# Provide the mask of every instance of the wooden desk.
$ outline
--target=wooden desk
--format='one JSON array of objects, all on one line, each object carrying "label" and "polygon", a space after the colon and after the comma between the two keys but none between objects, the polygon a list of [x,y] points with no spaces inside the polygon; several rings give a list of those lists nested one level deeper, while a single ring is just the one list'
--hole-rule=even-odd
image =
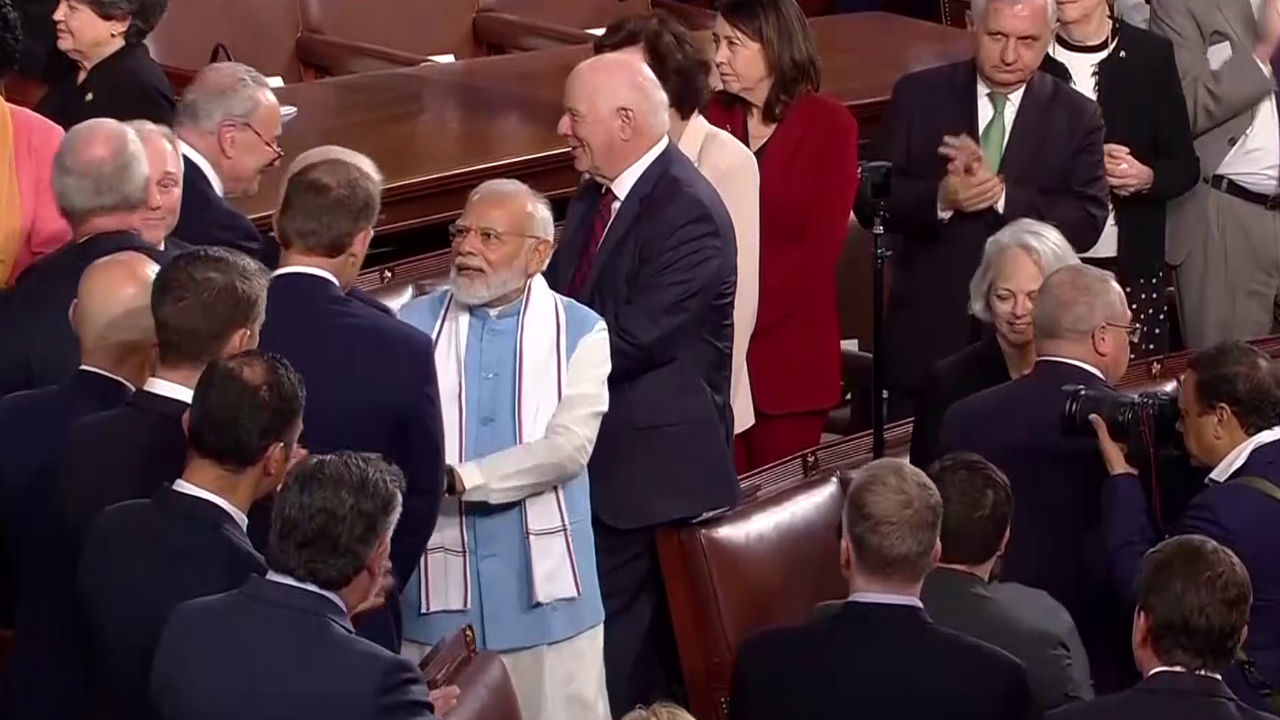
[{"label": "wooden desk", "polygon": [[[469,191],[482,180],[502,176],[517,177],[553,198],[570,195],[578,182],[564,143],[554,130],[561,112],[562,83],[574,65],[591,54],[588,46],[582,46],[339,78],[291,86],[278,90],[282,102],[299,106],[299,116],[286,127],[282,145],[290,158],[313,146],[341,144],[371,156],[385,173],[387,185],[379,233],[396,232],[439,223],[459,214]],[[967,33],[883,12],[813,18],[811,23],[823,62],[824,92],[845,102],[863,123],[863,138],[870,136],[883,115],[894,82],[907,72],[959,59],[971,54]],[[281,191],[282,168],[265,175],[258,194],[237,203],[261,228],[267,228]]]}]

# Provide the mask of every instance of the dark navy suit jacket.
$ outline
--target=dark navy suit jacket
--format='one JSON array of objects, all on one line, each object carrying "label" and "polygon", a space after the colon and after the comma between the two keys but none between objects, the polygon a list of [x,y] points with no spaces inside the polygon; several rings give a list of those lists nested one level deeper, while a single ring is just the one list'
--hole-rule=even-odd
[{"label": "dark navy suit jacket", "polygon": [[[345,450],[376,453],[398,466],[405,476],[406,486],[401,517],[392,539],[391,558],[396,577],[401,585],[409,580],[435,527],[443,492],[444,473],[443,432],[431,337],[362,301],[349,297],[330,279],[296,271],[275,276],[269,288],[265,323],[261,331],[260,348],[284,356],[302,376],[308,389],[301,443],[313,454]],[[399,650],[398,601],[392,597],[381,611],[360,617],[361,633],[390,649]],[[260,548],[264,535],[256,513],[251,524],[251,535]],[[379,616],[387,623],[378,630]]]},{"label": "dark navy suit jacket", "polygon": [[69,319],[69,309],[77,294],[80,278],[86,268],[98,259],[123,251],[138,251],[161,264],[166,258],[165,254],[133,232],[99,233],[76,243],[71,243],[40,259],[26,270],[9,290],[0,293],[0,328],[4,329],[5,340],[0,341],[0,397],[14,392],[56,385],[71,375],[79,364],[79,346]]},{"label": "dark navy suit jacket", "polygon": [[[1246,649],[1260,674],[1275,688],[1280,690],[1280,563],[1276,563],[1280,542],[1280,502],[1249,486],[1233,481],[1243,477],[1259,477],[1280,485],[1280,441],[1257,446],[1225,482],[1208,481],[1208,486],[1193,498],[1168,534],[1200,534],[1218,541],[1236,553],[1246,567],[1252,583],[1253,596]],[[1113,477],[1106,485],[1104,504],[1109,555],[1120,591],[1131,598],[1143,554],[1163,538],[1146,511],[1147,501],[1138,477],[1126,474]],[[1235,669],[1223,677],[1238,697],[1256,708],[1268,709],[1260,694],[1246,684],[1243,674]]]},{"label": "dark navy suit jacket", "polygon": [[1148,677],[1130,689],[1090,701],[1068,705],[1047,715],[1047,720],[1275,720],[1275,716],[1252,709],[1237,699],[1224,683],[1212,677],[1180,672],[1159,672]]},{"label": "dark navy suit jacket", "polygon": [[124,404],[132,390],[123,382],[89,370],[79,370],[60,385],[11,395],[0,400],[0,456],[5,459],[0,470],[0,527],[13,576],[5,579],[6,592],[17,589],[15,646],[5,665],[0,716],[14,720],[39,720],[57,717],[76,717],[83,698],[83,670],[75,620],[73,560],[59,530],[54,477],[74,420]]},{"label": "dark navy suit jacket", "polygon": [[585,181],[569,205],[561,243],[544,274],[552,289],[582,302],[606,320],[611,341],[610,408],[601,425],[590,463],[592,511],[597,519],[616,529],[635,529],[698,516],[704,512],[735,505],[740,497],[731,451],[733,421],[729,401],[733,300],[736,283],[736,240],[728,214],[715,190],[675,145],[668,145],[638,179],[613,217],[583,288],[575,294],[567,292],[591,230],[603,190],[599,182]]},{"label": "dark navy suit jacket", "polygon": [[1091,661],[1095,685],[1100,694],[1121,689],[1137,679],[1129,646],[1130,613],[1121,605],[1110,584],[1101,509],[1102,487],[1108,476],[1093,434],[1068,435],[1063,424],[1064,385],[1077,384],[1096,389],[1110,389],[1107,381],[1083,368],[1060,361],[1039,360],[1030,374],[961,400],[945,413],[940,434],[939,456],[954,451],[975,452],[1000,468],[1009,477],[1015,506],[1000,579],[1043,589],[1065,606],[1075,620]]},{"label": "dark navy suit jacket", "polygon": [[237,591],[185,603],[175,610],[162,634],[153,663],[152,695],[165,720],[277,720],[281,718],[304,718],[311,720],[427,720],[434,717],[424,681],[413,663],[354,634],[344,610],[332,599],[311,590],[253,576]]},{"label": "dark navy suit jacket", "polygon": [[192,246],[220,246],[235,249],[260,260],[269,267],[275,267],[279,258],[279,250],[274,240],[265,240],[250,220],[217,193],[202,169],[184,155],[183,194],[178,223],[172,235]]},{"label": "dark navy suit jacket", "polygon": [[250,543],[246,533],[227,511],[208,500],[179,492],[167,485],[158,489],[150,499],[130,501],[110,507],[98,516],[87,537],[78,572],[78,591],[88,630],[90,684],[95,716],[104,720],[161,720],[149,694],[151,663],[159,636],[172,611],[185,601],[231,591],[241,586],[251,575],[266,575],[266,564]]}]

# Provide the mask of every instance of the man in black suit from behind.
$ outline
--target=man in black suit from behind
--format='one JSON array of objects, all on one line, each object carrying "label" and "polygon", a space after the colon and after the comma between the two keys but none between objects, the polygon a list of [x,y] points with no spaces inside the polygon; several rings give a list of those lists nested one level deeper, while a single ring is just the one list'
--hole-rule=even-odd
[{"label": "man in black suit from behind", "polygon": [[784,717],[823,720],[855,716],[869,720],[1023,720],[1037,715],[1023,664],[1004,651],[933,623],[920,600],[922,583],[939,558],[943,503],[937,489],[922,471],[899,459],[879,459],[853,472],[842,514],[841,564],[851,592],[841,609],[804,625],[766,630],[747,638],[739,648],[731,682],[729,716],[737,720],[760,720]]},{"label": "man in black suit from behind", "polygon": [[235,591],[188,602],[175,609],[160,639],[152,667],[152,697],[165,720],[276,720],[283,717],[316,720],[430,720],[434,718],[424,679],[412,662],[354,634],[349,616],[378,601],[391,585],[391,535],[400,511],[403,478],[397,469],[373,455],[343,452],[326,456],[312,456],[295,469],[276,498],[266,559],[271,571],[264,577],[252,577]]},{"label": "man in black suit from behind", "polygon": [[5,550],[3,588],[16,630],[14,645],[1,672],[0,715],[11,720],[38,720],[55,717],[75,718],[84,693],[73,606],[74,580],[69,562],[51,562],[51,557],[69,555],[61,543],[55,489],[56,471],[73,423],[82,417],[121,406],[153,371],[155,339],[149,301],[156,263],[135,252],[120,252],[95,261],[81,276],[78,293],[70,315],[79,342],[81,367],[60,385],[10,395],[0,400],[0,457],[6,458],[0,476],[0,526]]},{"label": "man in black suit from behind", "polygon": [[211,362],[196,385],[187,424],[190,452],[182,477],[157,489],[149,499],[132,500],[112,506],[100,514],[88,533],[78,570],[78,594],[87,626],[90,689],[95,716],[107,720],[160,720],[150,695],[151,662],[159,635],[174,608],[185,601],[234,590],[252,575],[266,575],[266,564],[247,539],[247,514],[252,503],[276,491],[288,470],[302,452],[297,448],[306,393],[301,379],[285,360],[252,350]]},{"label": "man in black suit from behind", "polygon": [[1127,687],[1136,677],[1124,640],[1128,614],[1111,585],[1102,514],[1102,487],[1109,476],[1090,427],[1079,433],[1069,432],[1064,423],[1065,385],[1078,385],[1099,392],[1109,392],[1128,367],[1131,334],[1136,330],[1124,294],[1111,273],[1085,265],[1067,265],[1051,273],[1041,285],[1033,314],[1037,359],[1029,374],[960,401],[945,414],[940,435],[940,452],[965,451],[976,453],[1002,470],[1008,478],[1017,510],[1011,520],[1010,537],[1002,562],[1001,579],[1044,590],[1065,606],[1076,622],[1090,660],[1096,690],[1100,695]]},{"label": "man in black suit from behind", "polygon": [[1275,716],[1252,708],[1235,697],[1221,678],[1230,667],[1246,635],[1252,595],[1250,580],[1242,562],[1228,549],[1201,535],[1182,535],[1164,541],[1147,553],[1142,562],[1137,589],[1138,598],[1131,634],[1133,656],[1145,679],[1133,687],[1113,695],[1061,708],[1047,716],[1052,720],[1138,720],[1144,718],[1167,720],[1275,720]]},{"label": "man in black suit from behind", "polygon": [[579,186],[567,212],[563,238],[544,275],[551,288],[588,306],[604,319],[610,331],[612,369],[609,380],[610,408],[602,423],[589,466],[596,556],[605,611],[605,660],[609,699],[615,718],[637,706],[672,697],[680,675],[654,540],[655,529],[736,504],[740,498],[731,449],[733,421],[729,403],[733,304],[736,281],[736,244],[732,223],[715,189],[667,137],[669,105],[660,83],[642,60],[622,54],[603,54],[582,62],[567,79],[559,131],[570,146],[576,169],[591,177]]},{"label": "man in black suit from behind", "polygon": [[102,510],[119,502],[150,497],[157,489],[180,478],[187,461],[187,439],[183,424],[197,380],[210,360],[256,347],[265,309],[268,273],[260,263],[236,251],[220,248],[197,248],[174,257],[156,276],[150,304],[156,327],[158,359],[156,371],[123,407],[82,419],[73,426],[58,478],[58,492],[64,530],[77,555],[88,527]]},{"label": "man in black suit from behind", "polygon": [[[391,555],[395,578],[401,585],[410,579],[435,527],[444,488],[443,432],[432,342],[428,335],[350,296],[346,291],[355,281],[367,251],[380,210],[382,175],[371,159],[349,150],[324,146],[296,158],[274,224],[282,246],[281,266],[271,278],[261,348],[287,358],[307,382],[309,394],[302,442],[314,453],[348,450],[377,453],[399,467],[405,478],[403,510],[393,538]],[[400,646],[399,600],[395,597],[383,608],[358,619],[361,634],[396,652]],[[263,532],[254,527],[252,535],[261,548]]]},{"label": "man in black suit from behind", "polygon": [[78,343],[68,318],[68,310],[75,297],[82,272],[95,260],[120,251],[136,251],[161,262],[163,254],[139,235],[143,215],[151,201],[147,157],[137,134],[113,119],[92,119],[69,130],[54,157],[51,181],[56,201],[72,227],[73,241],[31,266],[8,291],[0,294],[0,324],[5,340],[0,343],[0,397],[16,392],[55,385],[73,375],[79,363]]},{"label": "man in black suit from behind", "polygon": [[885,158],[893,163],[892,191],[888,206],[889,230],[902,238],[894,257],[894,280],[887,310],[886,354],[894,416],[908,417],[931,364],[977,341],[978,324],[967,313],[968,286],[987,239],[1009,221],[1026,217],[1055,225],[1078,252],[1096,245],[1108,215],[1109,193],[1103,166],[1103,122],[1097,104],[1038,69],[1051,41],[1057,13],[1056,0],[975,0],[971,7],[974,58],[910,73],[897,81],[892,94]]},{"label": "man in black suit from behind", "polygon": [[994,465],[971,453],[955,453],[936,460],[927,471],[942,496],[944,510],[941,534],[941,560],[926,578],[920,597],[930,618],[943,627],[949,628],[1006,651],[1025,664],[1037,707],[1044,712],[1070,702],[1093,697],[1092,685],[1076,685],[1068,640],[1058,635],[1052,626],[1030,620],[1007,608],[988,587],[994,565],[1007,544],[1013,500],[1007,478]]},{"label": "man in black suit from behind", "polygon": [[205,65],[186,88],[176,110],[174,125],[183,156],[183,192],[180,216],[173,234],[185,243],[198,246],[221,246],[237,249],[274,267],[280,253],[274,242],[264,239],[246,216],[228,203],[227,198],[256,194],[262,173],[279,162],[284,154],[279,145],[283,129],[280,105],[265,77],[249,66],[231,61]]}]

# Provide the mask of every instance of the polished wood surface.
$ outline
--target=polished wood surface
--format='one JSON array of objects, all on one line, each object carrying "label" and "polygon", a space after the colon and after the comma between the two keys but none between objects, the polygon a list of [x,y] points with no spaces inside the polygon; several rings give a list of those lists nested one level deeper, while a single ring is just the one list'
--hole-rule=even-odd
[{"label": "polished wood surface", "polygon": [[[554,130],[561,112],[561,87],[571,68],[591,53],[587,45],[518,55],[479,58],[463,62],[344,77],[286,87],[278,91],[281,101],[299,107],[299,116],[287,125],[282,144],[289,157],[321,144],[341,144],[371,156],[388,178],[379,232],[399,231],[437,223],[458,215],[471,188],[488,177],[516,176],[553,198],[570,194],[578,181],[564,143]],[[882,12],[816,18],[811,21],[824,66],[823,92],[841,100],[861,119],[867,137],[883,113],[894,82],[907,72],[966,57],[970,52],[967,33]],[[238,205],[264,229],[278,200],[283,174],[278,167],[265,175],[258,195],[238,201]]]}]

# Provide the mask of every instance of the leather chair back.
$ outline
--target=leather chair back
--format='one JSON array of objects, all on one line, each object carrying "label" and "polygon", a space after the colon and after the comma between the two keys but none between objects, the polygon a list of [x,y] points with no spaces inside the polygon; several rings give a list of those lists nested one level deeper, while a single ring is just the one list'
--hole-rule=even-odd
[{"label": "leather chair back", "polygon": [[196,72],[209,63],[216,47],[221,44],[229,51],[233,59],[251,66],[267,76],[279,76],[287,83],[302,81],[302,69],[295,51],[296,41],[300,32],[300,20],[297,0],[220,0],[216,2],[186,1],[170,3],[163,19],[146,41],[155,60],[165,67],[178,93]]},{"label": "leather chair back", "polygon": [[307,32],[421,56],[452,54],[458,59],[476,57],[482,54],[482,49],[475,40],[472,28],[472,20],[478,8],[476,0],[313,0],[300,0],[302,25]]},{"label": "leather chair back", "polygon": [[479,0],[479,10],[503,13],[573,29],[585,30],[604,27],[617,20],[630,16],[646,14],[651,10],[649,0]]}]

